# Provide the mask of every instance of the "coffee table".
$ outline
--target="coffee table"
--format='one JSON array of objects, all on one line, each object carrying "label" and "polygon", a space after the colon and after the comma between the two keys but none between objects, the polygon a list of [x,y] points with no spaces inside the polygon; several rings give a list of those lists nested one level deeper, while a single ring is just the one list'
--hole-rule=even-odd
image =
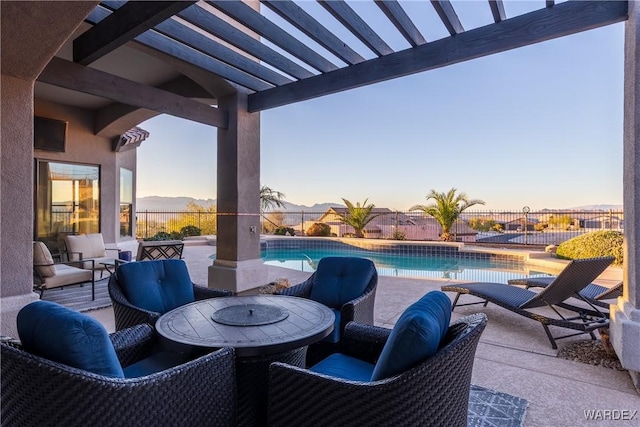
[{"label": "coffee table", "polygon": [[217,298],[198,301],[177,308],[161,316],[156,323],[156,331],[167,342],[181,349],[198,353],[224,347],[235,347],[238,400],[238,425],[266,425],[269,367],[272,362],[279,361],[304,368],[307,346],[324,338],[332,332],[335,318],[333,312],[327,307],[309,299],[287,296],[274,296],[258,295]]}]

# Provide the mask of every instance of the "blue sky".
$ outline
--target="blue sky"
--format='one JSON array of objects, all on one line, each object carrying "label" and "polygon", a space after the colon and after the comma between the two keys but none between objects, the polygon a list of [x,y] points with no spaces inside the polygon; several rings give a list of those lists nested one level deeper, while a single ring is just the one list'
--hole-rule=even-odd
[{"label": "blue sky", "polygon": [[[261,112],[261,183],[286,194],[286,200],[298,204],[367,200],[377,206],[405,210],[415,204],[424,204],[428,190],[445,191],[453,187],[487,203],[485,209],[564,208],[595,204],[622,204],[623,45],[624,23],[610,26],[394,80]],[[216,128],[162,115],[141,124],[151,135],[138,150],[137,196],[188,196],[196,198],[216,198]],[[177,172],[166,175],[169,164]],[[464,6],[458,13],[463,20]]]}]

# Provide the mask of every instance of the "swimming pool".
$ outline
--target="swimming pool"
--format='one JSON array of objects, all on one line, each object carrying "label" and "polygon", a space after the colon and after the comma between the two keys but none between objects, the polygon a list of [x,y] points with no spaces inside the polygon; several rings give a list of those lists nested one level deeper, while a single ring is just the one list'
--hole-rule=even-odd
[{"label": "swimming pool", "polygon": [[269,241],[262,245],[261,255],[266,264],[302,271],[313,272],[321,258],[329,256],[355,256],[371,259],[375,264],[379,275],[386,276],[496,282],[505,283],[509,279],[532,275],[548,274],[547,272],[539,271],[526,264],[520,256],[512,256],[501,254],[459,252],[457,247],[400,244],[392,245],[374,245],[367,249],[355,247],[337,242],[302,242],[302,238],[297,242]]}]

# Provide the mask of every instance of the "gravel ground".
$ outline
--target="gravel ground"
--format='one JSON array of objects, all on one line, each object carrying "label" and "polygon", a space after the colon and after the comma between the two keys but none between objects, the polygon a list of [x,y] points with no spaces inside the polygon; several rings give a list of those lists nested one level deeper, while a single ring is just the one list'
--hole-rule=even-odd
[{"label": "gravel ground", "polygon": [[558,354],[558,357],[570,360],[593,365],[605,367],[622,371],[625,370],[615,354],[609,355],[605,350],[600,340],[586,340],[573,343],[566,346],[561,349]]}]

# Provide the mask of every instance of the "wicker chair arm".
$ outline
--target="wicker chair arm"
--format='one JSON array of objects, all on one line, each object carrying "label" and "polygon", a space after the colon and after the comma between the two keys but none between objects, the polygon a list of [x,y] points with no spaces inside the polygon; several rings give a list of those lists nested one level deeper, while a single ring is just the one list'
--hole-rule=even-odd
[{"label": "wicker chair arm", "polygon": [[[26,352],[1,344],[2,352],[2,425],[64,425],[68,427],[95,425],[114,427],[129,425],[148,427],[163,425],[233,425],[236,413],[234,349],[224,348],[170,369],[139,378],[123,379],[106,377],[41,358]],[[43,399],[41,394],[45,391],[58,399]]]},{"label": "wicker chair arm", "polygon": [[313,282],[315,277],[315,273],[306,280],[306,281],[282,290],[277,292],[276,291],[276,295],[284,295],[300,297],[305,298],[310,298]]},{"label": "wicker chair arm", "polygon": [[234,294],[232,291],[224,289],[214,288],[210,288],[193,284],[194,296],[196,301],[201,300],[220,297],[233,296]]},{"label": "wicker chair arm", "polygon": [[340,352],[353,357],[372,363],[376,362],[391,332],[391,329],[365,324],[351,322],[345,327],[340,344]]},{"label": "wicker chair arm", "polygon": [[374,311],[376,287],[374,286],[373,288],[369,288],[365,293],[355,299],[348,302],[343,305],[340,310],[341,312],[341,329],[343,330],[348,322],[353,321],[360,323],[373,324],[374,322]]},{"label": "wicker chair arm", "polygon": [[154,329],[148,324],[142,324],[111,333],[110,338],[113,345],[121,365],[125,367],[142,359],[150,354],[154,348]]}]

